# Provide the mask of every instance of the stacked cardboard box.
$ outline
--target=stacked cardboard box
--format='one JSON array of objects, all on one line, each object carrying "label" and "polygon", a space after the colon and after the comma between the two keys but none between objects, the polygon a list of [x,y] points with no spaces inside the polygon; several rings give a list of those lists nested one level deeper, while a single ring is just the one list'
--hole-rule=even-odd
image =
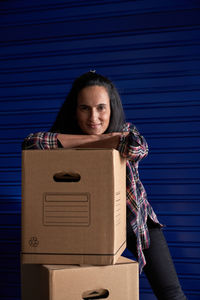
[{"label": "stacked cardboard box", "polygon": [[[46,276],[42,277],[53,289],[58,289],[60,294],[66,293],[66,289],[61,291],[62,281],[71,278],[70,286],[79,287],[83,282],[84,274],[95,274],[101,287],[98,274],[115,282],[115,277],[108,275],[115,272],[123,277],[123,268],[127,269],[127,272],[134,272],[131,276],[127,276],[126,285],[129,277],[134,283],[133,276],[137,276],[137,271],[132,271],[137,269],[137,263],[118,260],[126,246],[126,161],[120,156],[119,152],[113,149],[58,149],[56,150],[24,150],[22,156],[22,270],[23,300],[28,300],[24,288],[29,286],[25,278],[31,278],[30,274],[24,277],[24,272],[32,273],[32,269]],[[74,283],[73,274],[80,274],[79,282]],[[107,299],[122,299],[110,294]],[[40,299],[66,299],[61,297],[53,298],[48,297]],[[90,291],[90,284],[82,287]],[[81,298],[69,296],[67,299],[81,299]],[[85,266],[75,267],[76,264]],[[49,278],[54,278],[51,283]],[[63,265],[61,267],[51,265]],[[85,264],[91,265],[86,268]],[[114,290],[110,285],[109,289]]]},{"label": "stacked cardboard box", "polygon": [[97,266],[59,265],[40,265],[34,264],[30,265],[26,264],[22,265],[22,279],[23,283],[22,288],[22,300],[70,300],[93,299],[130,300],[138,300],[138,266],[136,262],[121,257],[115,265]]}]

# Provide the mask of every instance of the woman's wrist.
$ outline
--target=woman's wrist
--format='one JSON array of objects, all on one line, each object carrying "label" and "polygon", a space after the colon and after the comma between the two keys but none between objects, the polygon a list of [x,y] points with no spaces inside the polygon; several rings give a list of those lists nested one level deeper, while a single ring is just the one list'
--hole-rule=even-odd
[{"label": "woman's wrist", "polygon": [[58,140],[64,148],[72,148],[80,146],[84,144],[93,142],[98,141],[101,139],[96,135],[82,135],[64,134],[58,134],[57,138]]}]

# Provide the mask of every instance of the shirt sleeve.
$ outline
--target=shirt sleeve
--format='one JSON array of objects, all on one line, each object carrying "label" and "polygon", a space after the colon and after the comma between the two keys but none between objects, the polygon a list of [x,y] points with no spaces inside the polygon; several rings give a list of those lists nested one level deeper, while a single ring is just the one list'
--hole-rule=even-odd
[{"label": "shirt sleeve", "polygon": [[36,133],[32,133],[27,136],[24,140],[22,144],[22,148],[23,150],[36,149],[55,149],[59,148],[58,139],[57,140],[58,133],[46,132],[40,132]]},{"label": "shirt sleeve", "polygon": [[119,144],[118,149],[122,156],[126,158],[131,161],[138,162],[142,159],[148,155],[148,145],[144,137],[140,135],[139,131],[137,129],[134,125],[130,123],[126,123],[123,129],[123,132],[128,132],[130,133],[126,136],[122,133]]}]

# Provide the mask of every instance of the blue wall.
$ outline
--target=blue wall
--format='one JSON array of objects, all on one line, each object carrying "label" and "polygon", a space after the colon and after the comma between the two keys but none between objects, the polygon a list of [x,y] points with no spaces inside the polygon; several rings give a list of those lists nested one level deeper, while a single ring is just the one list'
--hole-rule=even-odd
[{"label": "blue wall", "polygon": [[[19,268],[20,238],[21,170],[21,142],[28,133],[49,129],[65,97],[74,78],[92,68],[111,78],[119,88],[126,113],[127,119],[135,123],[148,142],[151,154],[141,163],[140,174],[149,196],[150,200],[162,223],[167,224],[165,232],[181,283],[189,299],[194,300],[200,299],[200,170],[200,62],[200,1],[172,0],[165,1],[149,0],[121,1],[117,0],[73,1],[56,0],[14,1],[0,1],[0,102],[1,106],[0,115],[0,277],[0,299],[12,300],[20,298],[20,275]],[[140,283],[140,299],[151,300],[155,299],[143,274]]]}]

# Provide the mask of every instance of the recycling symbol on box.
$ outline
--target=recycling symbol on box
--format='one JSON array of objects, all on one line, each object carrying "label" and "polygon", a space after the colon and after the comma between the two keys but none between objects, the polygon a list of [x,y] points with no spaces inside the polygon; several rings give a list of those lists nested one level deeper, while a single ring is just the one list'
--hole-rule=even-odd
[{"label": "recycling symbol on box", "polygon": [[31,237],[29,241],[30,248],[31,247],[37,247],[39,245],[39,241],[38,241],[37,237]]}]

